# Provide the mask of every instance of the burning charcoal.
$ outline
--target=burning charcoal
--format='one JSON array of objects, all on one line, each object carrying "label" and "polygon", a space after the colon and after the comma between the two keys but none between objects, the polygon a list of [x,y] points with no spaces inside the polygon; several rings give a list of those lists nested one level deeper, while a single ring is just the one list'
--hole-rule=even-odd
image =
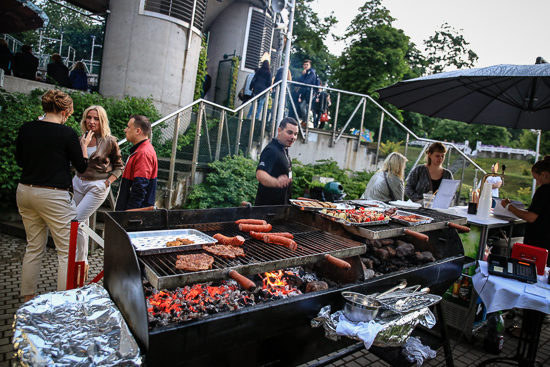
[{"label": "burning charcoal", "polygon": [[373,269],[373,261],[369,258],[362,258],[362,263],[365,265],[366,269]]},{"label": "burning charcoal", "polygon": [[435,260],[435,259],[432,253],[428,251],[425,251],[421,253],[423,257],[423,261],[426,262],[434,262]]},{"label": "burning charcoal", "polygon": [[402,243],[396,248],[396,252],[397,256],[402,257],[411,256],[415,254],[415,248],[412,244],[404,242],[405,241],[396,241]]},{"label": "burning charcoal", "polygon": [[381,265],[381,261],[377,258],[374,256],[369,256],[369,258],[372,262],[373,260],[374,267],[377,267]]},{"label": "burning charcoal", "polygon": [[386,260],[389,258],[389,254],[388,251],[382,248],[375,250],[375,257],[379,259],[380,260]]},{"label": "burning charcoal", "polygon": [[383,249],[387,251],[389,255],[389,258],[394,258],[396,256],[396,252],[395,249],[390,246],[386,246],[381,249]]},{"label": "burning charcoal", "polygon": [[307,284],[305,293],[309,293],[318,291],[328,289],[328,285],[326,282],[322,281],[315,281]]},{"label": "burning charcoal", "polygon": [[384,239],[380,240],[380,243],[385,246],[393,245],[395,241],[393,240],[395,239]]}]

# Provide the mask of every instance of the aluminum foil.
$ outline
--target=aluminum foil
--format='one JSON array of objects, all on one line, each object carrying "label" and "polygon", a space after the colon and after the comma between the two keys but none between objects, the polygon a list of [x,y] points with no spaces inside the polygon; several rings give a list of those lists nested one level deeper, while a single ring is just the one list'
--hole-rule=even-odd
[{"label": "aluminum foil", "polygon": [[[436,323],[435,315],[426,307],[414,311],[403,315],[387,311],[380,314],[373,320],[383,327],[376,336],[374,340],[373,345],[381,347],[396,347],[401,346],[407,341],[415,327],[419,324],[431,329]],[[342,318],[343,311],[338,311],[331,315],[331,305],[322,308],[316,318],[312,319],[311,324],[312,327],[318,327],[323,326],[325,331],[325,335],[328,339],[337,341],[341,336],[335,333],[339,322],[350,322]],[[351,337],[352,339],[361,340],[360,338]]]},{"label": "aluminum foil", "polygon": [[103,287],[95,283],[78,289],[43,294],[22,305],[15,314],[13,343],[16,354],[15,361],[23,366],[141,366],[141,359],[139,347],[130,332],[122,315],[116,307]]}]

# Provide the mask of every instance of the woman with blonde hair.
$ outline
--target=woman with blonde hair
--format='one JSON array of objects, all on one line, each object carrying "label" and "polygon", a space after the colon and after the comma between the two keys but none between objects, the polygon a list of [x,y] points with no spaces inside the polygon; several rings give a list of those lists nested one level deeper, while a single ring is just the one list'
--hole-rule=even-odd
[{"label": "woman with blonde hair", "polygon": [[90,142],[91,134],[83,137],[80,141],[75,131],[64,124],[73,112],[73,103],[71,97],[59,90],[49,90],[42,98],[42,106],[45,114],[40,120],[28,122],[22,125],[17,136],[15,157],[18,165],[22,168],[20,182],[17,188],[17,203],[26,232],[27,246],[22,266],[21,294],[26,302],[36,295],[42,260],[45,253],[49,229],[56,247],[58,259],[58,267],[57,290],[65,290],[67,282],[67,269],[69,249],[70,224],[77,214],[76,204],[70,191],[71,183],[71,163],[78,173],[86,172],[88,162],[88,154],[87,147]]},{"label": "woman with blonde hair", "polygon": [[448,170],[443,168],[443,164],[447,150],[443,144],[439,142],[432,143],[426,152],[427,160],[426,164],[417,166],[410,172],[405,189],[405,194],[413,201],[418,202],[423,199],[423,194],[429,193],[432,194],[437,191],[441,183],[442,179],[453,179],[452,173]]},{"label": "woman with blonde hair", "polygon": [[404,194],[404,171],[406,166],[407,158],[401,154],[393,151],[384,161],[382,169],[375,173],[369,181],[365,191],[361,197],[363,199],[387,202],[391,200],[403,200]]},{"label": "woman with blonde hair", "polygon": [[[88,224],[90,216],[98,209],[108,196],[111,184],[122,175],[124,166],[117,140],[111,134],[106,111],[100,106],[90,106],[84,111],[80,125],[84,137],[87,132],[91,132],[91,140],[87,149],[89,157],[88,167],[85,172],[76,174],[73,180],[74,195],[77,207],[77,220]],[[86,261],[86,276],[88,267],[87,259],[88,251],[88,235],[80,229],[78,231],[76,261]]]}]

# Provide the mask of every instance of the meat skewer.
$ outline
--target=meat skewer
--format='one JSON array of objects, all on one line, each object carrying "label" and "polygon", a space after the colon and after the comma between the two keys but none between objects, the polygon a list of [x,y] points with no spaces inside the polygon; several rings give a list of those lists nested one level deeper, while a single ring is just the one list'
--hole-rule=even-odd
[{"label": "meat skewer", "polygon": [[238,247],[242,245],[245,241],[245,239],[241,236],[228,237],[223,235],[219,233],[216,234],[212,236],[217,240],[219,244],[224,245],[230,245]]}]

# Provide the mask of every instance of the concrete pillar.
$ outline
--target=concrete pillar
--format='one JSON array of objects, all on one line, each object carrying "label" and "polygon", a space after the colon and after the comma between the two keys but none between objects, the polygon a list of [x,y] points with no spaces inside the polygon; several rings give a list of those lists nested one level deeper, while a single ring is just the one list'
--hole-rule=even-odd
[{"label": "concrete pillar", "polygon": [[154,104],[163,116],[193,101],[193,96],[202,36],[192,32],[188,50],[188,28],[161,18],[140,14],[140,0],[110,0],[110,14],[107,20],[106,32],[104,45],[100,85],[100,94],[120,98],[127,96],[144,97],[152,97]]}]

